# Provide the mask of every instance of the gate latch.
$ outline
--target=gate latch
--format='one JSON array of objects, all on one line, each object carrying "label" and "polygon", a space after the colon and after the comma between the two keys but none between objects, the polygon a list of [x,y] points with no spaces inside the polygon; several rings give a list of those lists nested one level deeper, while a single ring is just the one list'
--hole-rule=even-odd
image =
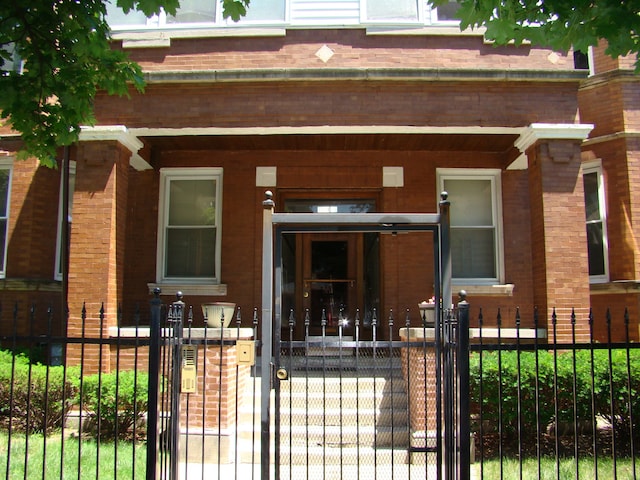
[{"label": "gate latch", "polygon": [[282,367],[280,368],[278,368],[276,372],[276,376],[278,380],[283,381],[288,380],[288,373],[286,369]]}]

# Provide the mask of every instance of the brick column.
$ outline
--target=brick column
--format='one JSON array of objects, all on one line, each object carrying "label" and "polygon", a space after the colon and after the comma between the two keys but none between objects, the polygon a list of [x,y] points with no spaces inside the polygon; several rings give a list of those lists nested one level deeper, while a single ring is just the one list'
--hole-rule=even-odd
[{"label": "brick column", "polygon": [[[251,432],[255,420],[252,411],[249,416],[242,414],[243,401],[247,400],[247,389],[250,385],[251,365],[239,363],[237,353],[237,341],[251,339],[253,335],[253,329],[247,328],[208,328],[206,332],[208,345],[198,345],[196,362],[197,376],[195,393],[180,393],[180,438],[181,462],[188,451],[188,462],[201,463],[204,446],[204,463],[232,463],[235,457],[236,438],[240,431]],[[200,340],[204,338],[205,330],[201,328],[192,328],[191,339]],[[223,344],[212,343],[225,340]]]},{"label": "brick column", "polygon": [[[432,447],[436,445],[438,433],[437,426],[437,404],[436,387],[437,377],[435,351],[433,344],[435,337],[435,328],[401,328],[398,333],[402,342],[414,342],[413,346],[401,347],[401,353],[403,377],[407,387],[410,421],[411,446],[419,448]],[[426,456],[422,454],[411,454],[411,463],[424,463]]]},{"label": "brick column", "polygon": [[534,302],[539,310],[541,327],[546,321],[550,339],[552,334],[552,313],[555,309],[557,317],[557,340],[561,342],[572,342],[571,313],[575,308],[577,341],[589,341],[588,315],[590,304],[590,297],[584,199],[581,170],[580,139],[573,138],[553,139],[539,139],[525,150],[528,158],[532,229],[532,249],[534,292]]},{"label": "brick column", "polygon": [[[128,174],[131,151],[116,140],[81,142],[77,148],[76,169],[76,180],[73,206],[69,261],[69,277],[68,300],[69,310],[68,337],[79,337],[83,332],[82,310],[84,305],[86,309],[86,320],[84,324],[84,337],[108,337],[108,327],[117,325],[117,308],[122,296]],[[84,373],[95,373],[99,368],[99,347],[86,345],[84,349]],[[72,345],[67,349],[67,363],[79,365],[82,347]],[[110,371],[109,348],[103,348],[101,370]],[[100,318],[100,308],[104,308],[104,317]]]}]

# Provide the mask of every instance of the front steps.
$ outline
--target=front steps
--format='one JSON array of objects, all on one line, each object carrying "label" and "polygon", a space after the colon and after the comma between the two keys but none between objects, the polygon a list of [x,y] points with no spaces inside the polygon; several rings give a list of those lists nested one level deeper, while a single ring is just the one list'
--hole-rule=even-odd
[{"label": "front steps", "polygon": [[[310,372],[295,370],[290,373],[288,380],[280,381],[279,424],[279,452],[280,464],[292,468],[306,465],[323,466],[341,466],[404,465],[425,462],[424,454],[409,454],[410,446],[413,442],[408,422],[408,404],[405,384],[399,368],[384,368],[381,372],[362,372],[366,377],[358,377],[354,371]],[[253,401],[247,401],[254,394],[253,388],[243,403],[238,445],[240,463],[251,463],[260,458],[260,415],[258,410],[252,418]],[[275,452],[274,437],[276,416],[272,413],[272,436],[271,455],[273,460]],[[276,412],[275,392],[271,391],[272,412]],[[258,397],[255,402],[259,410],[260,401]],[[255,393],[260,396],[259,385]],[[250,429],[252,422],[255,430]]]}]

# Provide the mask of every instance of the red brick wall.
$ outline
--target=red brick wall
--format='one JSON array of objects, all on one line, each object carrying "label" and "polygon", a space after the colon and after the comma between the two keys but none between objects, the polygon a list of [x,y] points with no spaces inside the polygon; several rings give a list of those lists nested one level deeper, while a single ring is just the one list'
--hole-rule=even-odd
[{"label": "red brick wall", "polygon": [[[174,152],[166,151],[158,161],[159,167],[178,166],[220,166],[224,168],[223,202],[222,281],[229,288],[226,296],[186,297],[185,301],[194,307],[195,325],[201,326],[200,302],[233,301],[241,307],[245,327],[251,324],[253,307],[261,307],[262,227],[262,202],[266,188],[255,187],[255,166],[260,165],[273,165],[278,167],[278,187],[274,188],[277,211],[282,194],[289,192],[308,195],[327,193],[338,196],[345,192],[361,191],[377,198],[379,211],[436,213],[439,198],[436,182],[436,167],[477,167],[475,154],[457,153],[453,155],[434,152],[404,152],[280,151],[276,152],[252,151],[218,152],[214,155],[207,151]],[[531,224],[527,193],[528,171],[523,171],[503,172],[502,180],[506,266],[506,282],[516,284],[513,297],[470,297],[472,319],[476,322],[479,309],[483,307],[486,325],[495,324],[495,311],[502,307],[505,326],[515,323],[515,306],[522,307],[523,325],[532,325],[533,295],[530,231]],[[413,324],[419,322],[417,303],[432,295],[433,277],[432,234],[410,234],[397,236],[381,235],[381,254],[383,295],[381,316],[386,323],[389,309],[394,309],[395,330],[405,324],[405,311],[408,307]],[[132,172],[129,205],[131,216],[127,232],[125,305],[139,303],[143,310],[148,309],[149,294],[146,283],[155,281],[156,241],[158,194],[158,173],[154,171]],[[382,167],[386,165],[404,165],[404,188],[382,188]],[[484,165],[496,169],[503,160],[497,155],[492,158],[486,156]],[[172,302],[174,292],[165,291],[164,302]],[[350,175],[343,175],[346,168]]]},{"label": "red brick wall", "polygon": [[149,84],[144,95],[132,93],[131,99],[99,96],[96,100],[96,115],[100,124],[150,128],[171,127],[257,127],[347,125],[382,125],[477,126],[522,127],[535,122],[558,123],[573,123],[577,116],[576,82],[474,82],[342,81],[307,81],[192,84]]},{"label": "red brick wall", "polygon": [[39,166],[37,160],[14,161],[11,191],[10,216],[8,236],[8,257],[6,274],[7,278],[34,278],[54,280],[57,229],[58,221],[58,202],[51,199],[57,196],[60,180],[59,171]]},{"label": "red brick wall", "polygon": [[[287,30],[285,37],[227,37],[172,40],[170,48],[133,49],[128,51],[132,59],[140,63],[145,70],[187,70],[277,68],[325,68],[364,67],[375,68],[392,67],[403,68],[414,67],[488,69],[524,69],[573,70],[573,56],[560,53],[550,56],[551,50],[532,47],[531,45],[498,47],[484,42],[482,36],[367,35],[364,29],[309,29],[304,30]],[[324,45],[330,47],[335,55],[325,64],[314,54]]]},{"label": "red brick wall", "polygon": [[14,161],[9,206],[9,219],[7,235],[7,252],[6,279],[0,280],[1,310],[0,334],[9,336],[33,334],[37,335],[49,333],[56,335],[60,334],[62,304],[60,294],[60,283],[54,280],[55,267],[56,243],[58,230],[58,209],[59,171],[41,167],[35,159],[21,161]]},{"label": "red brick wall", "polygon": [[635,56],[631,55],[629,56],[619,57],[614,59],[604,53],[608,44],[602,40],[599,45],[593,49],[593,53],[595,73],[601,73],[619,69],[634,70]]},{"label": "red brick wall", "polygon": [[589,287],[583,186],[579,172],[581,161],[578,142],[570,141],[550,141],[538,144],[529,150],[530,189],[532,202],[532,225],[534,288],[534,302],[539,306],[543,321],[549,321],[553,310],[559,315],[558,332],[558,341],[570,341],[568,317],[574,307],[579,319],[579,338],[588,339],[588,326],[585,321],[589,303]]},{"label": "red brick wall", "polygon": [[[106,307],[106,325],[114,325],[116,305],[140,303],[142,311],[148,310],[148,283],[155,281],[159,168],[167,167],[222,166],[224,170],[222,282],[229,286],[226,298],[214,297],[184,298],[198,308],[199,301],[232,300],[242,307],[244,323],[250,323],[252,308],[261,304],[261,249],[263,188],[255,188],[255,166],[270,165],[279,167],[276,195],[296,189],[318,192],[369,191],[377,194],[381,211],[435,212],[437,208],[436,167],[505,168],[512,153],[460,152],[454,151],[336,150],[315,151],[296,149],[294,136],[287,139],[289,150],[241,150],[220,148],[183,150],[149,138],[145,152],[154,169],[140,173],[128,167],[129,152],[113,143],[83,143],[79,146],[70,275],[70,305],[77,332],[79,311],[86,301],[92,334],[97,334],[97,314],[103,301]],[[101,96],[96,101],[96,115],[100,124],[147,128],[360,125],[482,126],[521,127],[536,122],[573,123],[577,117],[576,82],[467,81],[331,81],[304,81],[189,84],[149,84],[145,96],[134,93],[131,99]],[[171,48],[130,50],[131,55],[147,70],[179,70],[325,67],[313,54],[324,43],[337,52],[327,67],[383,67],[564,70],[573,68],[571,58],[560,54],[555,60],[548,50],[528,47],[495,47],[483,44],[481,37],[400,36],[396,37],[366,36],[363,30],[295,30],[280,38],[228,38],[173,40]],[[506,281],[516,285],[513,297],[470,297],[472,319],[482,306],[486,313],[502,308],[511,319],[517,305],[528,311],[539,302],[533,295],[539,276],[532,278],[531,235],[533,231],[528,195],[535,199],[536,190],[528,192],[530,171],[503,172],[503,192]],[[383,309],[397,311],[396,324],[404,323],[404,308],[416,309],[416,303],[430,294],[432,263],[429,239],[408,235],[382,238]],[[404,188],[381,188],[381,166],[404,166]],[[26,248],[16,258],[19,266],[30,256]],[[57,200],[45,207],[57,208]]]},{"label": "red brick wall", "polygon": [[[69,265],[69,302],[70,315],[68,331],[69,336],[80,336],[84,328],[84,335],[88,337],[107,336],[109,326],[117,325],[117,310],[122,298],[126,214],[128,160],[130,152],[115,142],[90,142],[79,145],[77,156],[73,219]],[[99,369],[97,347],[88,346],[85,358],[85,372],[90,373]],[[79,362],[81,353],[80,348],[72,346],[67,351],[70,364]],[[110,370],[108,348],[104,348],[102,368],[106,371]],[[87,319],[80,318],[79,313],[85,305]]]},{"label": "red brick wall", "polygon": [[[587,123],[593,123],[595,127],[590,134],[591,139],[592,138],[611,133],[621,132],[624,128],[624,116],[623,111],[624,105],[624,101],[621,89],[619,83],[593,83],[587,82],[585,87],[580,89],[579,95],[580,101],[580,117],[582,122]],[[605,97],[608,101],[600,101]]]},{"label": "red brick wall", "polygon": [[[640,296],[635,292],[633,286],[625,293],[602,294],[591,295],[591,303],[593,318],[593,335],[596,340],[600,342],[607,342],[610,338],[612,342],[623,342],[627,340],[627,336],[632,341],[638,341],[640,338],[639,326],[637,320],[640,316]],[[625,311],[628,316],[629,323],[628,328],[626,324]]]},{"label": "red brick wall", "polygon": [[[603,167],[607,215],[607,226],[609,253],[609,281],[633,281],[640,277],[640,265],[637,239],[640,232],[638,225],[640,170],[637,163],[640,158],[640,141],[632,135],[627,137],[624,132],[635,132],[640,125],[640,117],[637,111],[637,106],[640,99],[640,85],[634,77],[618,74],[615,69],[632,69],[634,59],[630,57],[613,60],[604,55],[604,46],[594,50],[596,73],[610,72],[605,75],[598,75],[586,81],[579,92],[580,109],[582,121],[597,124],[590,137],[596,140],[583,148],[583,160],[600,159]],[[624,339],[624,309],[628,308],[631,320],[630,337],[636,339],[639,295],[623,288],[602,290],[602,286],[592,286],[591,305],[594,311],[594,332],[599,341],[606,341],[608,336],[605,313],[610,308],[613,338],[619,341]]]}]

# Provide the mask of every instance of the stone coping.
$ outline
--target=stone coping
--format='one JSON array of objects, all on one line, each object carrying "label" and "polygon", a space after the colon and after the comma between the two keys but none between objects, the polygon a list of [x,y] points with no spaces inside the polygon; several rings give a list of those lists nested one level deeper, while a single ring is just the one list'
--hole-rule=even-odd
[{"label": "stone coping", "polygon": [[[514,339],[519,338],[525,340],[531,340],[536,338],[536,329],[524,328],[517,329],[515,328],[482,328],[482,337],[480,337],[480,328],[470,328],[469,335],[470,339],[478,338],[489,339],[496,339],[499,337],[502,339]],[[435,340],[435,328],[426,327],[428,328],[415,327],[413,328],[401,328],[399,331],[400,338],[403,340]],[[547,329],[538,328],[537,331],[537,339],[547,339]]]},{"label": "stone coping", "polygon": [[[206,328],[206,339],[211,340],[221,339],[228,340],[253,339],[253,328]],[[148,338],[150,335],[150,327],[109,327],[109,336],[113,338]],[[185,339],[189,338],[194,339],[205,339],[205,328],[199,328],[184,328],[183,335]],[[162,337],[168,337],[172,335],[172,329],[164,328],[162,331]]]},{"label": "stone coping", "polygon": [[435,328],[424,328],[416,327],[414,328],[401,328],[399,331],[399,335],[402,341],[409,340],[435,340]]}]

